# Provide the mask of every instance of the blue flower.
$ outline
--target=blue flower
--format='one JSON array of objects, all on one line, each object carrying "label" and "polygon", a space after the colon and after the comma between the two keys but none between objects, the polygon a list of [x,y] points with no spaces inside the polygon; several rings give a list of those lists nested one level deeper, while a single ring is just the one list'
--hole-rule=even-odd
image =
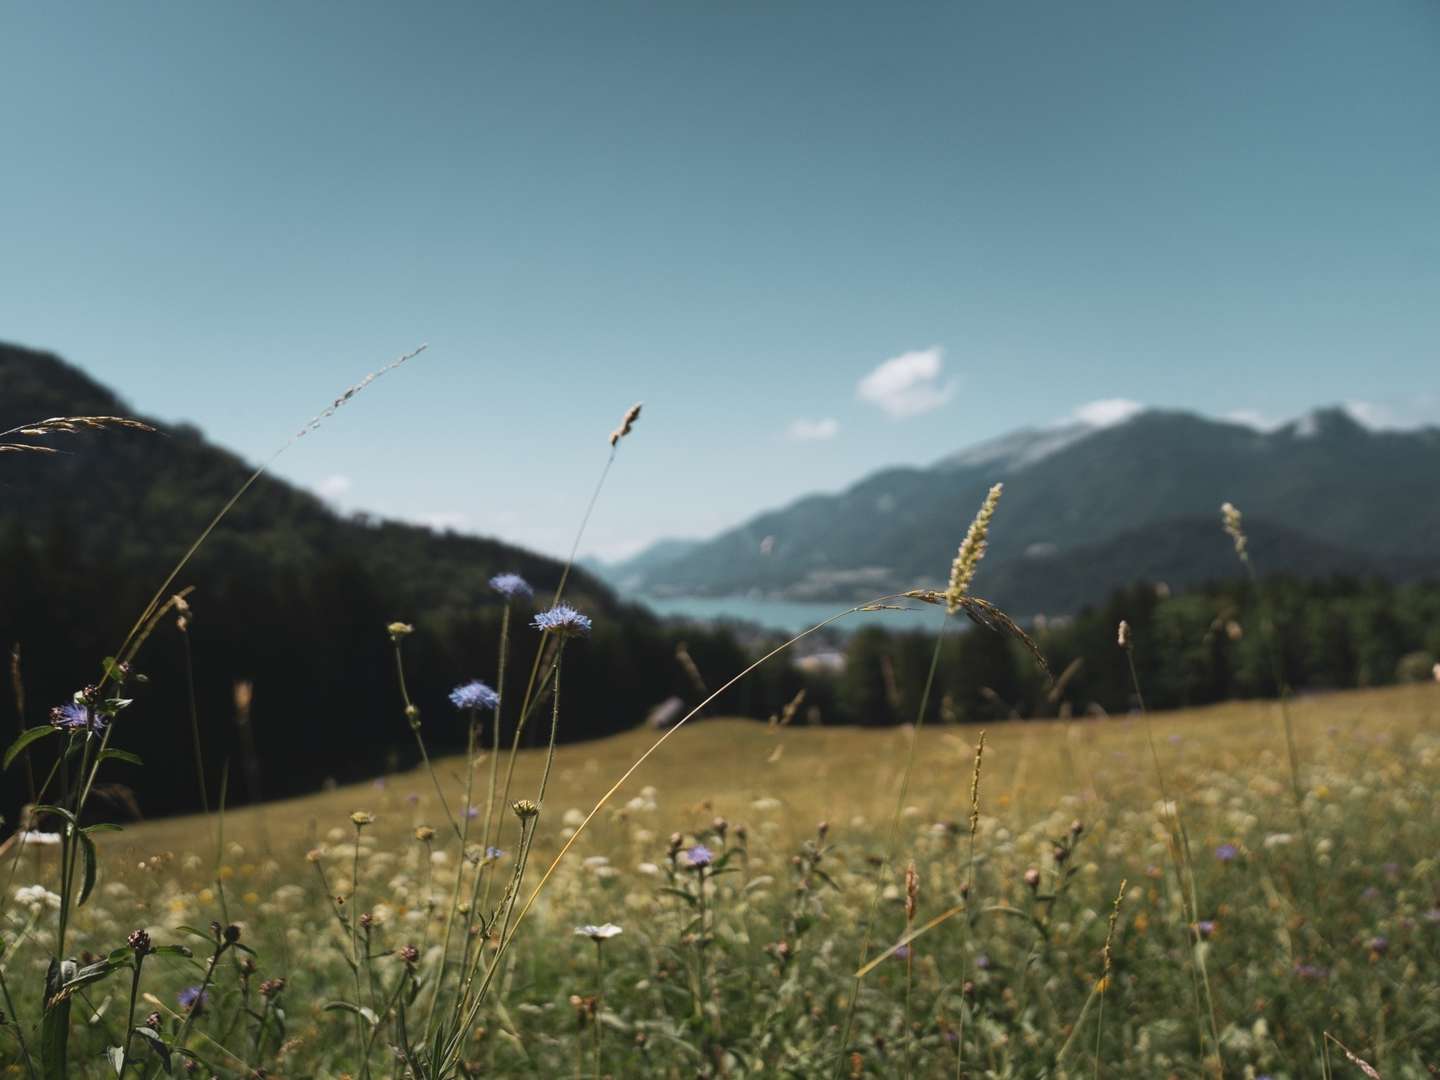
[{"label": "blue flower", "polygon": [[196,985],[185,988],[178,993],[177,1000],[181,1007],[198,1015],[208,1001],[208,995],[200,986]]},{"label": "blue flower", "polygon": [[504,857],[506,852],[498,847],[492,845],[486,848],[485,855],[487,859],[496,860]]},{"label": "blue flower", "polygon": [[686,852],[687,863],[692,869],[700,869],[710,865],[713,860],[713,853],[704,844],[696,844]]},{"label": "blue flower", "polygon": [[103,732],[107,724],[106,718],[98,714],[88,705],[76,701],[52,708],[49,722],[58,729],[69,732],[88,732],[98,734]]},{"label": "blue flower", "polygon": [[892,950],[892,954],[899,959],[906,959],[910,957],[911,953],[911,947],[907,944],[902,944],[897,946]]},{"label": "blue flower", "polygon": [[546,632],[552,632],[562,636],[583,636],[590,632],[592,623],[590,618],[582,614],[568,605],[560,604],[547,611],[535,615],[531,624],[533,628]]},{"label": "blue flower", "polygon": [[448,697],[455,707],[462,710],[495,709],[499,702],[499,695],[484,682],[473,680],[454,689]]},{"label": "blue flower", "polygon": [[1216,858],[1223,863],[1227,863],[1233,861],[1239,854],[1238,848],[1234,844],[1226,843],[1217,847],[1214,853]]},{"label": "blue flower", "polygon": [[533,596],[533,588],[520,575],[513,573],[501,573],[491,578],[489,584],[496,592],[508,599],[519,597],[528,599]]}]

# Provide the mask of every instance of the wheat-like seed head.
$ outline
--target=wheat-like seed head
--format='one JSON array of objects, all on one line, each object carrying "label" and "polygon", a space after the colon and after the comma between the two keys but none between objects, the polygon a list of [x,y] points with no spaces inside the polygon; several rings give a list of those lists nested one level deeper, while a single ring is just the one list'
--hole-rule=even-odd
[{"label": "wheat-like seed head", "polygon": [[1112,964],[1112,946],[1115,929],[1122,903],[1128,883],[1128,879],[1122,879],[1109,916],[1107,934],[1103,951],[1103,959],[1104,965],[1102,981],[1107,982]]},{"label": "wheat-like seed head", "polygon": [[989,527],[1004,486],[997,483],[991,487],[982,505],[967,531],[952,565],[949,583],[945,594],[948,610],[952,614],[960,608],[962,598],[966,596],[978,566],[986,551]]},{"label": "wheat-like seed head", "polygon": [[373,382],[417,356],[428,348],[428,344],[422,344],[410,352],[401,356],[375,371],[368,374],[356,384],[348,388],[325,409],[299,430],[294,437],[298,439],[312,432]]},{"label": "wheat-like seed head", "polygon": [[983,755],[985,743],[985,733],[982,729],[979,735],[974,758],[970,796],[971,806],[969,821],[969,834],[972,840],[976,836],[980,814],[979,807],[979,794]]},{"label": "wheat-like seed head", "polygon": [[1221,507],[1222,525],[1226,533],[1232,538],[1237,556],[1243,561],[1248,561],[1248,540],[1243,529],[1242,514],[1233,504],[1227,501]]},{"label": "wheat-like seed head", "polygon": [[[86,431],[124,429],[152,432],[157,430],[150,425],[131,418],[111,416],[73,416],[49,418],[0,432],[0,440],[6,440],[14,436],[41,438],[53,435],[74,434]],[[8,441],[0,441],[0,453],[58,453],[53,447]]]},{"label": "wheat-like seed head", "polygon": [[616,446],[621,439],[630,433],[640,414],[643,403],[637,402],[628,409],[624,415],[620,424],[609,436],[609,443],[612,448]]}]

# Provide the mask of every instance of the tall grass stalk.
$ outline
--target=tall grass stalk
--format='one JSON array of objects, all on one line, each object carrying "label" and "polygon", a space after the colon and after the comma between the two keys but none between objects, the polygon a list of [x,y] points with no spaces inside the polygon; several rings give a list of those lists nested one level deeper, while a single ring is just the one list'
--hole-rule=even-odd
[{"label": "tall grass stalk", "polygon": [[1168,847],[1174,866],[1183,922],[1182,931],[1190,961],[1187,967],[1190,973],[1200,1036],[1201,1057],[1204,1057],[1204,1023],[1207,1014],[1217,1074],[1223,1076],[1224,1071],[1217,1014],[1203,951],[1193,939],[1198,930],[1199,911],[1192,852],[1177,800],[1170,797],[1164,771],[1155,742],[1150,714],[1145,702],[1134,657],[1133,632],[1126,621],[1119,624],[1117,640],[1126,660],[1136,704],[1141,716],[1169,833]]},{"label": "tall grass stalk", "polygon": [[1094,1079],[1100,1080],[1100,1068],[1102,1045],[1105,998],[1108,990],[1112,966],[1112,947],[1115,930],[1128,882],[1127,878],[1121,880],[1109,917],[1106,937],[1103,949],[1103,966],[1100,984],[1100,998],[1097,1017],[1096,1041],[1094,1060]]},{"label": "tall grass stalk", "polygon": [[392,623],[390,627],[398,684],[402,699],[403,713],[413,733],[424,766],[435,790],[441,807],[452,830],[463,846],[464,834],[451,809],[429,755],[422,736],[419,710],[410,697],[405,676],[401,642],[413,629],[406,624]]},{"label": "tall grass stalk", "polygon": [[[364,377],[303,426],[262,464],[256,468],[217,512],[172,568],[145,606],[114,655],[124,662],[133,657],[145,635],[141,633],[164,600],[165,595],[181,572],[220,523],[247,492],[272,468],[276,461],[302,438],[316,429],[369,384],[424,352],[429,345],[423,344]],[[109,675],[108,669],[100,685],[103,689]]]},{"label": "tall grass stalk", "polygon": [[[859,955],[858,970],[865,971],[885,878],[892,862],[915,763],[916,750],[936,675],[950,613],[948,607],[942,614],[907,752],[906,762],[901,778],[896,804],[879,864],[876,868]],[[832,1075],[838,1077],[846,1059],[846,1051],[850,1044],[862,977],[858,972],[852,978],[844,1023]],[[907,928],[906,939],[910,939],[913,932]]]},{"label": "tall grass stalk", "polygon": [[195,685],[192,642],[188,630],[188,604],[181,597],[178,602],[186,605],[177,619],[177,625],[183,645],[186,678],[187,700],[198,791],[200,795],[203,813],[209,815],[208,793],[206,784]]},{"label": "tall grass stalk", "polygon": [[[977,740],[972,772],[970,795],[970,813],[968,821],[968,864],[966,886],[962,900],[967,907],[976,899],[975,869],[976,861],[976,840],[980,815],[980,788],[986,732],[982,729]],[[969,942],[962,953],[961,978],[961,999],[957,1038],[956,1076],[960,1080],[963,1073],[965,1027],[969,1008],[965,990],[969,975]],[[967,936],[970,929],[970,922],[968,918],[966,922]]]}]

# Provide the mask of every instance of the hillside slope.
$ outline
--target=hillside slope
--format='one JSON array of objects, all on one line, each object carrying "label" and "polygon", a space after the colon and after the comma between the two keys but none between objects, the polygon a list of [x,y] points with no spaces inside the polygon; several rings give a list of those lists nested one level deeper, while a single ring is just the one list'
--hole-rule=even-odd
[{"label": "hillside slope", "polygon": [[[194,586],[188,633],[194,656],[198,712],[212,798],[225,761],[232,762],[231,800],[308,790],[324,779],[374,775],[416,751],[403,718],[386,624],[399,618],[418,628],[406,644],[407,672],[431,745],[454,748],[464,742],[463,724],[444,696],[457,682],[477,676],[494,682],[502,604],[486,584],[497,571],[519,571],[547,598],[560,580],[559,562],[495,540],[434,532],[410,524],[341,517],[313,495],[272,477],[255,484],[176,581],[175,588]],[[49,708],[96,678],[102,658],[116,650],[153,590],[253,467],[191,427],[158,425],[159,433],[118,430],[49,439],[61,454],[0,454],[0,649],[19,648],[28,724],[43,722]],[[584,738],[634,726],[655,702],[687,687],[658,621],[642,608],[622,603],[590,574],[576,571],[565,596],[595,618],[594,635],[567,654],[566,683],[575,697],[562,738]],[[137,666],[148,675],[122,743],[147,760],[131,786],[146,814],[198,806],[181,632],[167,619],[147,643]],[[142,416],[112,392],[53,355],[0,344],[0,430],[56,415]],[[253,728],[236,730],[231,687],[239,679],[254,682]],[[529,629],[526,606],[512,633],[514,663],[526,673],[539,635]],[[7,743],[18,728],[14,693],[0,692],[0,742]],[[11,822],[25,786],[7,774],[0,809]],[[715,634],[719,668],[735,667],[733,648]],[[704,663],[712,639],[697,631],[689,646]]]},{"label": "hillside slope", "polygon": [[851,599],[942,579],[965,528],[991,483],[1006,483],[979,589],[1018,611],[1068,611],[1140,577],[1180,584],[1235,572],[1218,527],[1218,506],[1228,499],[1246,510],[1261,568],[1316,576],[1340,571],[1375,572],[1401,579],[1440,569],[1440,430],[1371,431],[1338,409],[1327,409],[1270,433],[1180,412],[1150,410],[1109,428],[1070,427],[1020,432],[943,460],[930,468],[890,468],[871,474],[841,493],[808,496],[664,560],[643,557],[621,570],[648,592],[679,594],[771,593],[791,598]]}]

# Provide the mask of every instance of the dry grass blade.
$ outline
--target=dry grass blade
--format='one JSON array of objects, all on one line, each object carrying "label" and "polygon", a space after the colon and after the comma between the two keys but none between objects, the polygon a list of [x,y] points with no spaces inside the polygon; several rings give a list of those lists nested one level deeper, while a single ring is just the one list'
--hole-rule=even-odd
[{"label": "dry grass blade", "polygon": [[[111,416],[74,416],[70,417],[53,417],[16,427],[0,433],[0,439],[10,439],[14,437],[41,438],[54,435],[117,429],[124,429],[152,432],[157,430],[150,425],[130,418]],[[0,443],[0,453],[59,453],[55,448],[27,443],[7,441]]]},{"label": "dry grass blade", "polygon": [[1345,1045],[1327,1031],[1323,1037],[1336,1045],[1350,1062],[1358,1067],[1364,1075],[1372,1080],[1382,1080],[1381,1074],[1371,1065],[1359,1057]]},{"label": "dry grass blade", "polygon": [[1048,664],[1035,642],[1003,611],[989,602],[971,595],[958,598],[958,605],[974,623],[998,633],[1007,635],[1021,643],[1049,678],[1054,681]]},{"label": "dry grass blade", "polygon": [[399,357],[383,367],[368,374],[356,384],[348,388],[324,410],[305,425],[296,433],[295,438],[300,438],[313,431],[373,382],[419,355],[428,348],[428,344],[422,344],[414,350]]}]

